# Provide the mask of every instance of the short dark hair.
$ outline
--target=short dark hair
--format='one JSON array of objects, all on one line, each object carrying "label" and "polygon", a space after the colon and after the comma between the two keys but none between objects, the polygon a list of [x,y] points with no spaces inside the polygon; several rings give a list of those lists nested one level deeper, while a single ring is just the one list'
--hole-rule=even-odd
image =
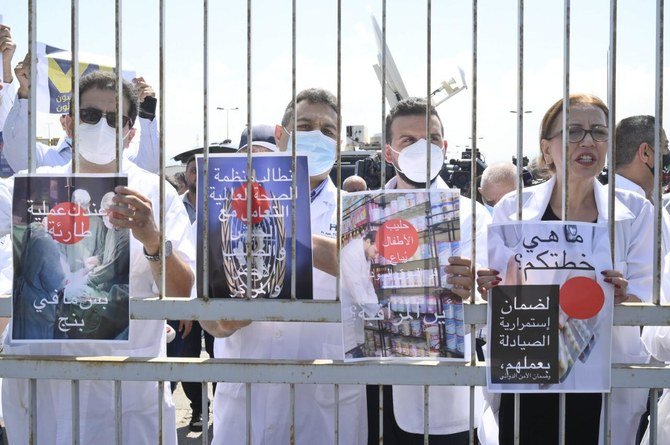
[{"label": "short dark hair", "polygon": [[643,142],[653,146],[655,138],[654,132],[655,122],[655,117],[648,115],[639,115],[626,118],[620,121],[616,128],[615,137],[616,158],[615,167],[618,168],[629,164],[634,160],[638,148]]},{"label": "short dark hair", "polygon": [[[98,70],[85,75],[81,77],[79,87],[79,93],[80,99],[86,91],[96,88],[102,90],[107,90],[116,91],[117,85],[117,77],[115,73],[107,71]],[[122,78],[122,84],[124,103],[129,103],[129,111],[128,116],[130,119],[130,126],[134,125],[138,112],[138,106],[139,96],[135,87],[129,82]]]},{"label": "short dark hair", "polygon": [[309,88],[302,91],[296,95],[295,102],[291,99],[285,110],[281,123],[284,128],[290,131],[291,130],[287,128],[292,121],[295,108],[297,104],[303,101],[307,101],[312,104],[324,104],[332,108],[337,115],[338,111],[337,100],[335,96],[327,90],[318,88]]},{"label": "short dark hair", "polygon": [[[390,143],[392,139],[391,127],[393,122],[397,117],[406,116],[425,116],[428,104],[424,98],[410,97],[399,102],[391,109],[385,120],[386,143]],[[444,137],[444,128],[441,120],[435,108],[431,103],[429,106],[431,116],[436,116],[440,124],[442,135]]]},{"label": "short dark hair", "polygon": [[378,232],[373,230],[368,232],[364,235],[363,240],[369,240],[371,244],[374,244],[376,240],[377,233]]}]

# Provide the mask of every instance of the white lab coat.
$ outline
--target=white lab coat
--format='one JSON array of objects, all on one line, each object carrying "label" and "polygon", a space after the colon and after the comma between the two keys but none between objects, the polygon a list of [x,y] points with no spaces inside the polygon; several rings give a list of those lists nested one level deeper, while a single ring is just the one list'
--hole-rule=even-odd
[{"label": "white lab coat", "polygon": [[[615,193],[615,260],[614,269],[619,270],[628,281],[628,292],[637,296],[644,302],[651,301],[652,243],[652,204],[637,193],[617,189]],[[613,445],[633,445],[641,415],[645,410],[648,390],[642,389],[612,388],[612,416],[611,421]],[[613,326],[612,331],[612,363],[647,363],[649,358],[640,337],[639,326]],[[522,199],[523,203],[522,213],[524,221],[542,220],[557,179],[553,177],[545,183],[524,189]],[[494,208],[493,223],[517,220],[517,203],[516,192],[510,192]],[[594,179],[594,192],[598,213],[598,223],[608,222],[608,187],[602,185]],[[490,430],[498,426],[486,421],[479,427],[485,429],[481,434],[486,436],[486,444],[497,443],[497,435]],[[499,399],[491,394],[489,400],[491,405],[484,417],[492,421],[497,418]],[[604,414],[601,412],[600,443],[604,443]]]},{"label": "white lab coat", "polygon": [[341,250],[341,295],[342,317],[345,353],[364,343],[365,339],[363,320],[356,315],[362,307],[367,316],[376,315],[379,308],[378,299],[370,276],[371,262],[366,259],[364,239],[360,237],[352,240]]},{"label": "white lab coat", "polygon": [[[9,342],[8,335],[4,342],[5,353],[13,355],[52,355],[162,357],[166,355],[165,320],[131,320],[128,343],[48,343],[17,344]],[[157,382],[122,382],[123,444],[152,445],[158,443]],[[69,380],[38,380],[37,385],[38,444],[71,444],[71,385]],[[81,443],[114,444],[115,428],[113,382],[91,381],[81,380],[80,385],[80,423]],[[2,402],[9,442],[13,444],[28,444],[29,407],[28,381],[21,379],[5,379],[2,383]],[[173,243],[173,254],[179,255],[194,270],[195,251],[189,220],[183,205],[173,188],[166,185],[166,239]],[[130,240],[130,292],[132,298],[156,297],[157,291],[148,262],[144,256],[142,245],[131,235]],[[152,200],[155,222],[159,222],[159,177],[126,162],[129,187],[140,192]],[[176,445],[175,410],[168,383],[164,387],[163,444]],[[68,173],[72,170],[68,164],[54,168],[43,168],[37,172]]]},{"label": "white lab coat", "polygon": [[[215,338],[214,353],[216,358],[236,358],[273,360],[282,359],[301,360],[324,359],[343,360],[342,323],[274,322],[254,322],[226,338]],[[303,384],[295,386],[295,436],[297,445],[334,444],[334,385],[317,385]],[[290,431],[290,412],[289,385],[273,384],[254,384],[251,389],[252,445],[289,443]],[[218,383],[214,400],[214,430],[213,445],[233,445],[246,443],[245,385],[240,383]],[[365,386],[339,385],[339,444],[344,445],[367,444],[367,424]],[[337,189],[328,178],[328,184],[311,204],[311,223],[312,233],[332,237],[336,236],[337,222],[336,207]],[[335,300],[336,278],[313,268],[314,300]]]},{"label": "white lab coat", "polygon": [[[28,117],[28,99],[21,99],[17,97],[7,115],[3,127],[3,134],[4,144],[3,153],[9,164],[15,172],[28,169],[27,139]],[[140,128],[140,139],[137,145],[132,143],[124,152],[124,158],[149,172],[158,173],[159,167],[159,141],[157,119],[150,120],[138,117]],[[71,158],[71,147],[62,137],[57,147],[53,147],[37,142],[34,153],[36,167],[47,166],[55,167],[67,164]]]},{"label": "white lab coat", "polygon": [[[469,387],[453,386],[431,386],[429,390],[429,435],[447,435],[462,432],[469,429],[469,414],[470,392]],[[424,387],[393,385],[393,396],[394,414],[398,425],[405,431],[416,434],[423,434],[424,428]],[[487,263],[487,228],[491,221],[490,215],[484,206],[476,203],[476,251],[477,255],[476,260],[478,267],[484,267]],[[471,258],[471,227],[472,223],[471,200],[460,196],[461,257]],[[483,397],[481,388],[475,388],[475,396],[474,407],[475,414],[474,425],[478,424],[483,407]],[[439,176],[430,187],[434,190],[448,189],[447,185]],[[386,188],[391,189],[397,188],[395,176],[387,183]],[[467,345],[471,342],[468,334],[464,340]]]}]

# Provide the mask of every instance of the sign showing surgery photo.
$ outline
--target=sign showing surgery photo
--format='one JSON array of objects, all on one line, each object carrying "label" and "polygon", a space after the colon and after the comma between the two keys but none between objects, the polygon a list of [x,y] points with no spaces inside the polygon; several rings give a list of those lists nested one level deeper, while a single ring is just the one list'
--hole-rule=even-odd
[{"label": "sign showing surgery photo", "polygon": [[16,177],[14,185],[12,238],[14,266],[11,333],[13,341],[128,341],[129,319],[129,230],[113,228],[109,220],[108,209],[113,203],[115,186],[127,185],[127,177],[118,175],[64,175],[58,176],[22,175]]},{"label": "sign showing surgery photo", "polygon": [[[207,235],[209,267],[209,284],[207,293],[208,297],[291,299],[291,270],[296,269],[295,296],[299,299],[311,299],[313,294],[309,178],[306,155],[296,157],[296,172],[294,176],[291,156],[282,154],[253,154],[251,174],[247,175],[247,154],[242,154],[210,155],[206,183],[208,203]],[[197,200],[198,213],[197,224],[198,233],[204,233],[204,214],[203,195],[199,192]],[[203,236],[198,236],[198,264],[203,265]],[[202,274],[198,274],[198,296],[203,297]],[[198,171],[203,172],[204,157],[197,158]],[[198,190],[203,190],[203,175],[198,173]],[[295,217],[295,240],[293,235]]]},{"label": "sign showing surgery photo", "polygon": [[489,230],[489,267],[500,272],[502,282],[490,291],[488,310],[488,339],[489,365],[487,369],[488,391],[495,392],[608,392],[610,388],[611,340],[613,309],[613,292],[611,286],[606,286],[601,271],[612,268],[607,227],[601,224],[545,222],[514,222],[490,225]]},{"label": "sign showing surgery photo", "polygon": [[459,193],[453,190],[419,191],[364,192],[350,193],[342,197],[342,241],[340,267],[340,284],[345,360],[380,359],[384,358],[462,360],[470,355],[469,335],[463,321],[463,303],[461,298],[451,292],[445,269],[449,257],[460,255]]}]

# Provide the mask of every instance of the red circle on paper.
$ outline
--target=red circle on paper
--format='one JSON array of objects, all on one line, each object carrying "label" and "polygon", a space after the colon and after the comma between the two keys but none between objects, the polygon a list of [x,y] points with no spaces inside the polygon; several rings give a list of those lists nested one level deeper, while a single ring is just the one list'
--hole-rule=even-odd
[{"label": "red circle on paper", "polygon": [[[270,210],[270,198],[265,188],[260,183],[254,182],[251,184],[252,210],[252,224],[259,224],[265,217],[266,212]],[[245,183],[236,188],[233,193],[233,197],[231,206],[235,211],[238,218],[245,223],[248,221],[247,210],[247,184]]]},{"label": "red circle on paper", "polygon": [[380,255],[393,263],[401,263],[405,262],[414,255],[419,246],[419,239],[417,230],[411,223],[403,219],[396,218],[386,221],[379,229],[376,238],[376,244]]},{"label": "red circle on paper", "polygon": [[84,238],[84,234],[89,231],[90,225],[90,220],[84,209],[77,204],[70,202],[63,202],[53,207],[49,213],[47,220],[48,230],[54,240],[60,243],[69,245],[77,243]]},{"label": "red circle on paper", "polygon": [[566,281],[561,287],[559,293],[559,303],[562,309],[568,316],[578,319],[588,319],[593,317],[602,309],[605,300],[604,293],[600,285],[595,281],[589,278],[583,277],[575,277]]}]

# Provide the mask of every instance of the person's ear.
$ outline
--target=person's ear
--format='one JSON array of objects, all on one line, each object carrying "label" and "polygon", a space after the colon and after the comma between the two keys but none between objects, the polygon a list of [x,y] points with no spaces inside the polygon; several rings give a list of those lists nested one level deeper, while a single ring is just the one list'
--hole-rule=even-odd
[{"label": "person's ear", "polygon": [[478,187],[477,190],[480,195],[482,192],[482,188],[480,187]]},{"label": "person's ear", "polygon": [[543,159],[546,165],[550,165],[553,164],[553,160],[551,154],[549,153],[550,141],[545,139],[542,139],[540,144],[541,146],[541,150]]},{"label": "person's ear", "polygon": [[443,140],[443,148],[445,152],[445,154],[448,148],[448,142],[447,140]]},{"label": "person's ear", "polygon": [[651,156],[651,154],[647,148],[651,148],[651,146],[645,142],[643,142],[638,146],[637,153],[642,162],[646,164]]}]

